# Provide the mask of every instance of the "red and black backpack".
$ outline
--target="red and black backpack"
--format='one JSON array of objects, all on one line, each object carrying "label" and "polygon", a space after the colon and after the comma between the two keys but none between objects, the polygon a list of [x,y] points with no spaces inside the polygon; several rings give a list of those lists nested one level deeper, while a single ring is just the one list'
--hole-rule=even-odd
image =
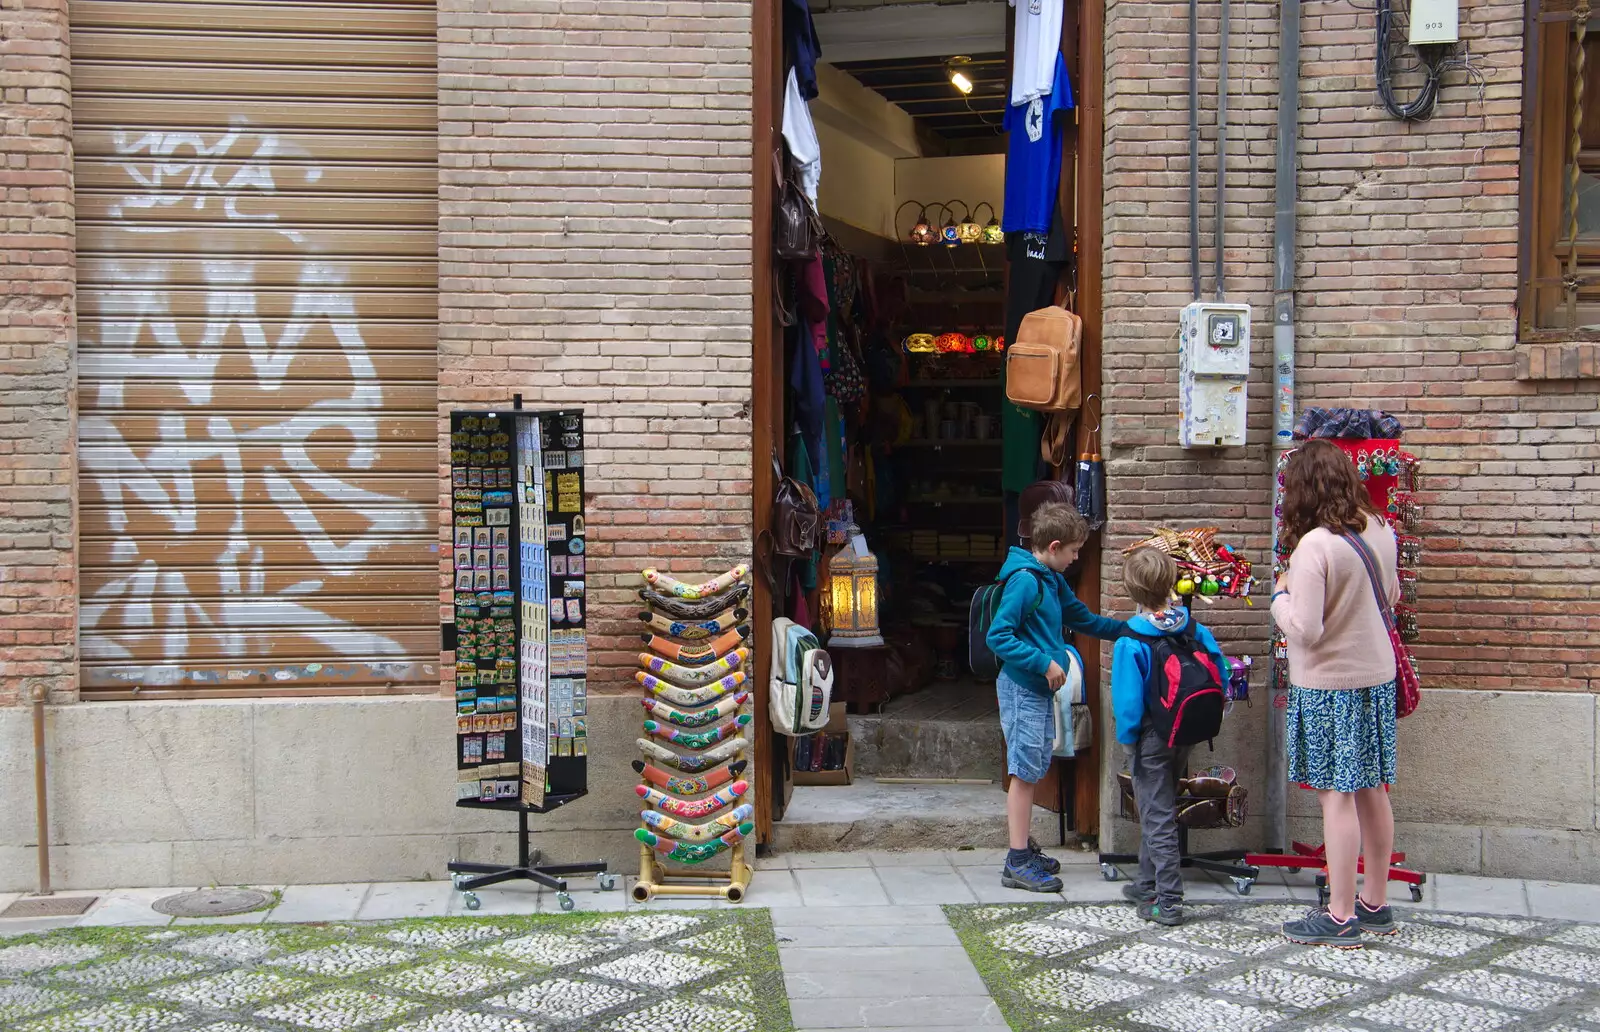
[{"label": "red and black backpack", "polygon": [[1137,634],[1128,635],[1147,645],[1151,653],[1150,672],[1145,685],[1145,726],[1154,730],[1169,748],[1186,747],[1209,741],[1220,732],[1226,698],[1221,674],[1212,658],[1189,632],[1171,635],[1149,636]]}]

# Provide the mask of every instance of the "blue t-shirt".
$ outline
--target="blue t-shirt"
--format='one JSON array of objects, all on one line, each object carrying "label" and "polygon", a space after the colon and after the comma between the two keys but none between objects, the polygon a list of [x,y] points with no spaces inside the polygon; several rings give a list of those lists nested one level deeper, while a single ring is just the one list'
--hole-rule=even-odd
[{"label": "blue t-shirt", "polygon": [[1063,57],[1058,52],[1051,95],[1017,106],[1007,106],[1002,125],[1009,134],[1002,229],[1007,233],[1030,231],[1048,233],[1056,206],[1061,168],[1063,137],[1058,115],[1072,108],[1074,103]]}]

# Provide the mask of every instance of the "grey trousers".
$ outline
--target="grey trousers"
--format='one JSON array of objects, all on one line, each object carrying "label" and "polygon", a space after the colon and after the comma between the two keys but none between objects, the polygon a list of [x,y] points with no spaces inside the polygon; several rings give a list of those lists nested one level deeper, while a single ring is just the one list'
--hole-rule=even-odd
[{"label": "grey trousers", "polygon": [[1139,762],[1131,764],[1141,828],[1138,887],[1146,892],[1154,891],[1160,903],[1179,903],[1183,897],[1179,839],[1176,817],[1176,784],[1187,761],[1188,748],[1171,749],[1152,730],[1142,731],[1138,746]]}]

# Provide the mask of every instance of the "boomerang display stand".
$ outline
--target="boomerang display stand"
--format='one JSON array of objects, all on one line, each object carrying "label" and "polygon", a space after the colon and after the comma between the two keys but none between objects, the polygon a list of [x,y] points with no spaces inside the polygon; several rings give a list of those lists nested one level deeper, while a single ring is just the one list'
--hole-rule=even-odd
[{"label": "boomerang display stand", "polygon": [[512,865],[450,861],[448,868],[468,910],[480,908],[476,889],[512,880],[529,880],[555,890],[562,910],[575,908],[565,880],[573,875],[597,874],[601,889],[615,888],[616,878],[603,862],[545,865],[530,842],[528,815],[550,812],[587,794],[587,650],[585,624],[586,528],[583,507],[583,416],[579,411],[524,412],[518,394],[509,410],[459,410],[451,413],[451,477],[454,596],[453,620],[442,625],[443,648],[456,656],[458,806],[518,812],[518,861]]},{"label": "boomerang display stand", "polygon": [[[640,903],[658,896],[719,896],[737,904],[745,898],[753,870],[746,860],[746,839],[755,829],[748,768],[751,680],[748,566],[741,565],[703,584],[686,584],[651,568],[643,571],[645,586],[641,591],[644,650],[636,679],[643,689],[644,733],[637,742],[643,757],[632,765],[642,779],[636,790],[644,805],[635,837],[640,844],[640,874],[632,895]],[[716,860],[716,870],[698,869]],[[720,868],[725,853],[728,869]]]}]

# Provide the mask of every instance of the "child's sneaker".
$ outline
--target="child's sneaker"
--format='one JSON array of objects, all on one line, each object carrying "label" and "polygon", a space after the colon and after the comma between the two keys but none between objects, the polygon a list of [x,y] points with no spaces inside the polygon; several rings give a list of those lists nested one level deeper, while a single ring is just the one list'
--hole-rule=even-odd
[{"label": "child's sneaker", "polygon": [[1348,949],[1361,949],[1362,924],[1358,917],[1354,916],[1343,922],[1334,919],[1327,907],[1311,910],[1303,919],[1284,923],[1281,928],[1282,934],[1292,942],[1310,945],[1325,945]]},{"label": "child's sneaker", "polygon": [[1027,848],[1033,855],[1045,872],[1051,875],[1055,875],[1059,873],[1061,865],[1058,860],[1045,854],[1035,839],[1030,836]]},{"label": "child's sneaker", "polygon": [[1355,906],[1355,916],[1363,931],[1379,935],[1396,935],[1397,929],[1391,907],[1387,905],[1375,908],[1370,907],[1358,896]]},{"label": "child's sneaker", "polygon": [[1144,889],[1131,882],[1122,887],[1121,893],[1125,899],[1137,905],[1155,902],[1156,896],[1154,889]]},{"label": "child's sneaker", "polygon": [[1043,893],[1053,893],[1061,891],[1063,884],[1059,878],[1045,870],[1037,860],[1031,857],[1019,865],[1007,864],[1002,871],[1002,883],[1004,887],[1023,889],[1029,891]]},{"label": "child's sneaker", "polygon": [[1184,910],[1182,902],[1173,902],[1163,903],[1156,899],[1152,899],[1138,903],[1138,914],[1142,919],[1173,928],[1184,923]]}]

